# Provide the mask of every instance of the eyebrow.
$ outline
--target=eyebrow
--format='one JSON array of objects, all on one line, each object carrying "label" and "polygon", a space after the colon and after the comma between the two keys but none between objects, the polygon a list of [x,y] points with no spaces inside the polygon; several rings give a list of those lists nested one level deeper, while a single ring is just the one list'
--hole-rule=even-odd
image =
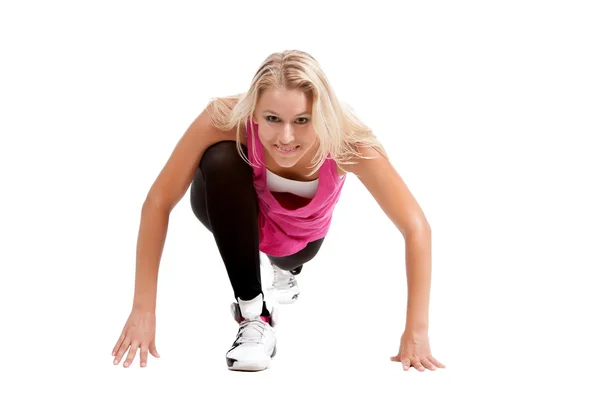
[{"label": "eyebrow", "polygon": [[[265,113],[271,113],[276,115],[278,116],[280,115],[275,112],[271,110],[266,110],[262,112]],[[297,116],[303,115],[305,114],[309,114],[308,110],[303,112],[296,115]]]}]

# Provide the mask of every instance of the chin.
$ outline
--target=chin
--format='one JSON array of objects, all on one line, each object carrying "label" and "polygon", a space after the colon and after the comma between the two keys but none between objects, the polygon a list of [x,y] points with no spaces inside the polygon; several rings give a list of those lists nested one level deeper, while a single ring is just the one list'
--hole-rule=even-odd
[{"label": "chin", "polygon": [[290,158],[286,157],[285,158],[276,156],[275,154],[274,158],[273,158],[278,165],[283,168],[290,168],[294,167],[297,163],[299,159],[299,157]]},{"label": "chin", "polygon": [[289,161],[291,160],[283,161],[277,160],[276,162],[278,165],[279,166],[283,168],[291,168],[295,166],[297,162],[297,160]]}]

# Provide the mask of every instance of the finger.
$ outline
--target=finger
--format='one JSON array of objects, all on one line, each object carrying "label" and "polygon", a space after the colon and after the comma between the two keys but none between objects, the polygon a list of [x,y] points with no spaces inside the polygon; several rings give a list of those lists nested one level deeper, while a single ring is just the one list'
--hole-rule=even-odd
[{"label": "finger", "polygon": [[403,368],[405,370],[409,370],[411,363],[410,359],[408,358],[406,358],[402,360]]},{"label": "finger", "polygon": [[433,364],[439,368],[444,368],[447,367],[432,356],[428,356],[428,358]]},{"label": "finger", "polygon": [[140,352],[140,367],[145,367],[147,363],[148,353],[148,344],[144,343],[141,345]]},{"label": "finger", "polygon": [[128,367],[132,364],[136,354],[139,346],[139,342],[137,341],[133,341],[129,350],[128,355],[123,365],[124,367]]},{"label": "finger", "polygon": [[125,332],[123,331],[120,336],[112,351],[112,356],[115,356],[118,349],[121,345],[123,341],[125,338]]},{"label": "finger", "polygon": [[126,337],[125,338],[122,343],[116,354],[114,362],[115,365],[119,364],[125,352],[129,348],[130,344],[130,339]]},{"label": "finger", "polygon": [[423,366],[418,358],[413,358],[412,357],[411,362],[413,366],[413,367],[419,371],[423,371],[425,370],[424,366]]},{"label": "finger", "polygon": [[435,364],[434,366],[426,357],[423,357],[421,360],[421,362],[425,368],[426,368],[432,371],[436,370]]},{"label": "finger", "polygon": [[152,341],[149,348],[151,354],[156,358],[160,358],[160,354],[158,353],[156,348],[155,341]]}]

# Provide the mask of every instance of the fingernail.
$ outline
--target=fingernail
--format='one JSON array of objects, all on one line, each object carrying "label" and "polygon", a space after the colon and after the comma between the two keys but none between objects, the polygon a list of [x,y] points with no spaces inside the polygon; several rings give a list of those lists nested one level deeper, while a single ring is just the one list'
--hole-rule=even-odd
[{"label": "fingernail", "polygon": [[116,358],[113,363],[114,365],[118,364],[118,360]]},{"label": "fingernail", "polygon": [[141,365],[141,367],[145,367],[146,365],[146,363],[142,362]]},{"label": "fingernail", "polygon": [[130,364],[126,362],[125,362],[124,365],[124,367],[126,367]]}]

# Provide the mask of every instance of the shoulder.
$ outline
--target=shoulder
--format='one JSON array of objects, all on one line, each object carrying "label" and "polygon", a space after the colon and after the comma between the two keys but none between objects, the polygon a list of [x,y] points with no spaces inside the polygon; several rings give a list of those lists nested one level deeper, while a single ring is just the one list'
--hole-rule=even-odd
[{"label": "shoulder", "polygon": [[338,176],[343,176],[347,175],[347,167],[345,171],[340,165],[340,164],[336,162],[336,168]]},{"label": "shoulder", "polygon": [[[211,99],[206,109],[214,125],[224,124],[228,119],[232,110],[236,105],[241,95],[232,95],[234,96],[218,97]],[[242,145],[247,145],[247,125],[246,121],[239,124],[239,138]],[[238,127],[234,125],[234,128],[229,132],[232,138],[236,138]]]},{"label": "shoulder", "polygon": [[359,146],[354,150],[357,152],[343,162],[337,163],[338,174],[341,176],[351,173],[355,175],[359,175],[361,174],[372,165],[376,165],[380,162],[386,162],[387,158],[374,148],[370,146]]}]

